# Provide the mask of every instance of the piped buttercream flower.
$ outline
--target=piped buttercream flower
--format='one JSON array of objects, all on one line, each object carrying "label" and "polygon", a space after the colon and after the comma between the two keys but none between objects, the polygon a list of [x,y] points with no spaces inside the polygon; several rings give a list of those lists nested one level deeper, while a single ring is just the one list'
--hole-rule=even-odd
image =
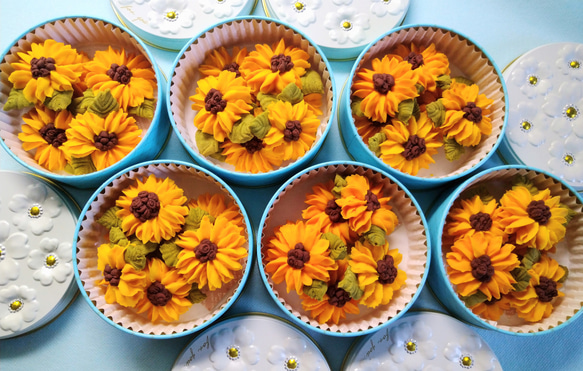
[{"label": "piped buttercream flower", "polygon": [[23,232],[10,233],[10,224],[6,221],[0,219],[0,286],[6,285],[10,280],[17,280],[20,275],[20,264],[16,261],[24,258],[28,255],[30,248],[28,241],[28,236]]},{"label": "piped buttercream flower", "polygon": [[152,173],[146,180],[137,180],[136,184],[124,189],[122,194],[116,202],[116,206],[121,208],[116,214],[122,220],[121,228],[128,236],[133,234],[144,243],[151,241],[158,243],[173,237],[182,229],[188,209],[185,205],[187,199],[183,194],[183,190],[177,186],[171,178],[159,179]]},{"label": "piped buttercream flower", "polygon": [[435,91],[437,87],[436,82],[438,77],[442,75],[450,75],[449,61],[446,55],[436,50],[434,42],[427,46],[416,45],[411,42],[410,47],[400,43],[392,52],[404,60],[411,64],[411,68],[418,76],[418,83],[422,85],[428,91]]},{"label": "piped buttercream flower", "polygon": [[224,216],[228,220],[244,229],[245,227],[245,221],[238,206],[233,202],[227,200],[224,195],[217,193],[205,193],[189,201],[187,206],[195,208],[197,207],[210,214],[214,219],[220,216]]},{"label": "piped buttercream flower", "polygon": [[200,290],[208,285],[209,290],[213,291],[222,287],[224,283],[231,281],[234,277],[233,272],[240,271],[243,267],[240,260],[247,257],[246,240],[240,227],[230,221],[225,216],[219,215],[212,224],[208,216],[204,216],[197,230],[187,230],[178,237],[175,243],[183,249],[178,254],[176,268],[189,283],[197,283]]},{"label": "piped buttercream flower", "polygon": [[50,192],[46,185],[37,183],[33,184],[27,186],[23,193],[14,194],[8,204],[8,208],[14,213],[13,219],[13,223],[19,230],[24,231],[30,230],[34,235],[40,235],[45,232],[51,231],[54,225],[53,219],[60,215],[63,204],[59,197],[54,192]]},{"label": "piped buttercream flower", "polygon": [[77,115],[70,123],[70,127],[65,131],[68,139],[64,144],[64,149],[70,156],[78,158],[90,156],[93,164],[97,170],[102,170],[115,164],[128,155],[137,145],[141,140],[142,131],[137,125],[135,119],[122,110],[114,111],[103,117],[90,112],[86,112],[81,115]]},{"label": "piped buttercream flower", "polygon": [[455,204],[449,211],[444,229],[445,234],[456,239],[460,239],[466,236],[481,232],[502,237],[505,241],[508,238],[504,232],[504,228],[500,222],[500,209],[496,200],[492,198],[489,202],[485,203],[477,194],[473,197],[468,199],[462,199],[459,204]]},{"label": "piped buttercream flower", "polygon": [[389,125],[392,125],[395,118],[387,117],[387,120],[384,122],[380,122],[371,120],[366,117],[354,116],[354,124],[356,128],[358,133],[362,138],[363,142],[367,145],[369,145],[369,139],[375,135],[383,130],[383,128]]},{"label": "piped buttercream flower", "polygon": [[485,319],[493,321],[498,321],[505,312],[510,309],[510,303],[509,294],[505,295],[501,295],[500,299],[493,298],[490,300],[484,301],[470,307],[473,313]]},{"label": "piped buttercream flower", "polygon": [[24,123],[18,136],[22,143],[23,150],[30,151],[34,150],[34,159],[43,167],[51,171],[63,170],[71,156],[63,145],[67,140],[66,132],[73,117],[71,113],[67,110],[56,112],[42,106],[37,106],[22,116]]},{"label": "piped buttercream flower", "polygon": [[32,251],[29,256],[28,263],[28,267],[34,270],[33,277],[35,280],[40,281],[42,285],[46,286],[50,285],[55,281],[59,283],[65,282],[69,276],[73,275],[73,270],[71,248],[71,242],[60,242],[58,239],[45,237],[39,242],[39,248]]},{"label": "piped buttercream flower", "polygon": [[255,174],[260,173],[268,172],[280,166],[283,161],[283,149],[281,144],[271,145],[254,136],[251,140],[243,143],[235,143],[228,140],[221,144],[222,153],[225,157],[225,163],[235,166],[235,171]]},{"label": "piped buttercream flower", "polygon": [[352,95],[363,99],[360,103],[360,108],[365,115],[369,119],[383,123],[386,122],[388,117],[396,117],[398,110],[398,105],[403,101],[414,98],[418,96],[416,85],[418,77],[411,68],[411,64],[385,55],[382,59],[376,58],[372,60],[372,69],[362,68],[357,72],[352,87],[353,91]]},{"label": "piped buttercream flower", "polygon": [[15,332],[21,330],[26,324],[34,321],[40,308],[40,305],[36,298],[37,294],[35,289],[23,285],[20,286],[13,285],[0,290],[0,326],[3,330]]},{"label": "piped buttercream flower", "polygon": [[192,27],[196,16],[194,12],[188,8],[188,2],[185,0],[152,0],[149,7],[153,10],[148,12],[148,23],[152,28],[157,29],[164,35],[172,34],[176,35],[183,29],[187,29]]},{"label": "piped buttercream flower", "polygon": [[247,48],[241,48],[237,46],[233,47],[231,53],[224,47],[222,46],[218,48],[211,50],[203,62],[199,67],[199,72],[205,76],[218,76],[222,71],[227,70],[235,72],[237,77],[241,76],[239,69],[244,59],[248,54]]}]

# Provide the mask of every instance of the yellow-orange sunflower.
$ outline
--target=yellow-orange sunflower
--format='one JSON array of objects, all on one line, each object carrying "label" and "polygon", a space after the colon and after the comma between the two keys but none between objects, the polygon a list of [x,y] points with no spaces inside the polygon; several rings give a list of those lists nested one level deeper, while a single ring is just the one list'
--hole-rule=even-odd
[{"label": "yellow-orange sunflower", "polygon": [[128,107],[136,107],[141,105],[145,99],[153,99],[157,88],[157,82],[155,73],[150,62],[144,55],[140,54],[135,55],[131,53],[126,53],[124,49],[117,50],[109,46],[107,51],[103,50],[96,51],[92,61],[84,64],[87,71],[86,80],[87,86],[96,93],[109,89],[122,108],[126,111]]},{"label": "yellow-orange sunflower", "polygon": [[13,85],[14,89],[23,89],[23,94],[26,100],[32,103],[37,103],[42,104],[47,97],[53,97],[55,91],[73,91],[73,84],[78,83],[83,72],[82,60],[80,55],[71,46],[51,39],[46,39],[42,44],[38,43],[32,43],[30,52],[18,52],[19,61],[10,64],[15,70],[9,75],[8,79]]},{"label": "yellow-orange sunflower", "polygon": [[501,299],[492,298],[491,300],[482,302],[471,307],[472,312],[477,315],[485,319],[493,321],[498,321],[505,312],[510,309],[510,300],[508,295],[501,295]]},{"label": "yellow-orange sunflower", "polygon": [[444,229],[445,234],[455,239],[463,238],[465,236],[473,234],[477,232],[482,232],[502,237],[505,242],[508,238],[500,221],[500,209],[496,200],[492,199],[485,205],[477,194],[471,198],[461,200],[450,209]]},{"label": "yellow-orange sunflower", "polygon": [[303,100],[293,106],[290,102],[278,101],[269,105],[268,114],[271,128],[265,137],[264,142],[268,145],[274,145],[283,144],[283,160],[295,160],[303,156],[311,147],[315,140],[320,121],[306,103]]},{"label": "yellow-orange sunflower", "polygon": [[234,166],[236,171],[257,174],[271,171],[280,166],[283,161],[283,150],[282,145],[271,145],[267,144],[262,140],[254,136],[250,141],[241,144],[232,142],[226,139],[221,145],[222,153],[225,157],[225,162]]},{"label": "yellow-orange sunflower", "polygon": [[67,140],[66,132],[73,117],[69,111],[65,110],[58,112],[53,111],[43,106],[38,105],[22,116],[24,123],[18,136],[22,143],[23,150],[30,151],[35,150],[34,155],[34,159],[43,167],[51,171],[63,170],[67,164],[70,156],[63,145]]},{"label": "yellow-orange sunflower", "polygon": [[400,43],[392,52],[400,57],[405,61],[411,64],[413,70],[418,76],[418,83],[422,85],[427,91],[435,91],[437,86],[436,81],[437,77],[450,74],[449,61],[446,55],[436,50],[434,42],[427,46],[418,46],[411,42],[410,47]]},{"label": "yellow-orange sunflower", "polygon": [[147,286],[144,297],[137,303],[136,308],[138,313],[142,313],[147,312],[149,319],[153,322],[161,320],[168,322],[177,321],[179,317],[190,309],[192,302],[187,298],[193,285],[186,282],[182,276],[174,269],[169,268],[161,259],[154,258],[149,260],[146,266],[145,271],[147,275]]},{"label": "yellow-orange sunflower", "polygon": [[515,234],[516,241],[518,244],[536,248],[540,250],[547,250],[552,248],[557,243],[564,238],[566,231],[566,226],[568,210],[560,206],[560,196],[552,197],[549,189],[540,190],[536,195],[532,195],[526,187],[520,186],[506,192],[500,200],[501,214],[501,223],[504,227],[505,232],[509,234]]},{"label": "yellow-orange sunflower", "polygon": [[188,209],[185,205],[187,199],[183,194],[183,190],[177,186],[170,178],[159,179],[152,173],[146,180],[136,180],[136,184],[126,188],[116,202],[116,206],[120,207],[116,215],[122,219],[122,230],[128,235],[134,235],[144,243],[151,242],[159,243],[163,240],[167,240],[173,237],[182,229]]},{"label": "yellow-orange sunflower", "polygon": [[372,69],[362,68],[357,72],[352,86],[353,96],[362,98],[360,107],[365,116],[374,121],[382,123],[386,122],[388,117],[396,117],[399,103],[405,100],[412,99],[418,96],[416,85],[418,77],[412,70],[410,64],[397,58],[391,58],[385,55],[382,59],[376,58],[372,60]]},{"label": "yellow-orange sunflower", "polygon": [[479,88],[477,84],[469,85],[458,83],[454,80],[448,89],[443,91],[441,101],[446,109],[444,122],[440,127],[441,131],[446,138],[454,140],[463,146],[474,146],[479,144],[483,135],[490,135],[492,131],[492,121],[489,115],[491,111],[488,107],[494,102],[483,94],[479,94]]},{"label": "yellow-orange sunflower", "polygon": [[357,274],[359,286],[364,292],[359,302],[368,307],[374,308],[380,305],[386,305],[392,300],[394,293],[404,285],[407,277],[406,272],[397,268],[402,260],[402,256],[397,249],[389,249],[388,243],[382,246],[369,246],[357,241],[351,251],[350,260],[349,264],[353,273]]},{"label": "yellow-orange sunflower", "polygon": [[188,203],[188,206],[193,207],[197,207],[209,213],[212,217],[216,218],[221,215],[242,228],[245,229],[245,223],[244,218],[238,206],[233,202],[228,201],[224,195],[219,193],[206,193],[199,196],[195,199],[191,199]]},{"label": "yellow-orange sunflower", "polygon": [[447,270],[451,284],[457,285],[457,293],[462,296],[470,296],[480,291],[490,300],[500,298],[502,294],[506,294],[513,289],[512,284],[517,283],[510,272],[521,263],[513,252],[514,246],[510,244],[503,244],[502,236],[492,236],[480,231],[456,241],[451,248],[451,252],[446,253]]},{"label": "yellow-orange sunflower", "polygon": [[135,119],[122,110],[110,112],[105,118],[88,111],[72,119],[66,133],[68,139],[64,144],[65,150],[73,157],[82,157],[91,156],[91,159],[97,170],[102,170],[116,163],[128,155],[137,145],[141,140],[142,131],[137,125]]},{"label": "yellow-orange sunflower", "polygon": [[199,72],[205,76],[218,76],[222,70],[228,70],[236,73],[238,78],[240,75],[239,68],[243,62],[244,58],[249,54],[246,48],[241,48],[237,46],[233,47],[231,55],[223,45],[217,49],[214,49],[209,52],[204,61],[199,67]]},{"label": "yellow-orange sunflower", "polygon": [[439,147],[443,145],[443,141],[440,138],[439,131],[435,129],[431,121],[425,112],[421,112],[418,120],[411,116],[407,126],[398,120],[393,120],[393,125],[387,125],[383,129],[387,139],[380,144],[380,158],[383,162],[396,169],[406,174],[415,175],[423,168],[428,169],[429,165],[436,162],[432,156],[436,154]]},{"label": "yellow-orange sunflower", "polygon": [[543,254],[539,261],[532,266],[527,272],[531,277],[529,285],[525,290],[518,292],[512,292],[510,296],[510,306],[515,309],[518,316],[530,322],[537,322],[552,315],[554,298],[565,296],[563,292],[559,291],[563,283],[557,282],[563,278],[566,272],[558,263],[557,261]]},{"label": "yellow-orange sunflower", "polygon": [[270,46],[265,44],[257,44],[254,51],[250,52],[241,65],[239,70],[254,94],[260,93],[280,93],[289,83],[295,83],[298,87],[302,86],[300,77],[303,76],[310,67],[309,58],[309,54],[305,51],[296,47],[290,46],[286,47],[284,38]]},{"label": "yellow-orange sunflower", "polygon": [[392,125],[392,123],[395,119],[387,116],[387,121],[383,123],[371,120],[366,117],[355,117],[354,123],[358,133],[361,137],[364,143],[367,145],[369,144],[369,139],[378,133],[382,131],[384,127],[388,125]]},{"label": "yellow-orange sunflower", "polygon": [[211,292],[221,288],[223,284],[231,281],[234,277],[232,272],[242,270],[241,259],[247,257],[248,251],[245,246],[246,239],[241,232],[241,228],[223,216],[217,217],[213,225],[206,215],[202,220],[199,229],[186,231],[180,235],[175,243],[183,249],[179,254],[176,267],[189,283],[197,283],[199,290],[207,286]]},{"label": "yellow-orange sunflower", "polygon": [[392,210],[392,206],[388,204],[391,198],[388,196],[383,198],[383,184],[378,182],[372,186],[366,177],[356,174],[350,175],[345,178],[347,185],[342,188],[341,193],[341,198],[337,199],[336,204],[341,207],[341,214],[344,219],[347,219],[351,230],[360,235],[369,231],[372,225],[380,227],[388,234],[392,233],[398,223],[398,219],[396,215]]},{"label": "yellow-orange sunflower", "polygon": [[322,108],[321,110],[323,104],[322,99],[323,95],[319,93],[312,93],[304,95],[304,100],[315,115],[319,116],[323,114]]},{"label": "yellow-orange sunflower", "polygon": [[285,280],[287,292],[294,290],[301,294],[303,286],[311,286],[314,279],[326,282],[330,279],[329,271],[337,269],[335,261],[329,257],[329,241],[320,238],[321,234],[318,226],[307,224],[303,221],[298,221],[294,223],[289,222],[281,226],[274,231],[274,236],[270,238],[263,251],[265,262],[265,272],[271,274],[271,278],[277,285]]},{"label": "yellow-orange sunflower", "polygon": [[217,76],[209,76],[198,81],[195,95],[188,97],[193,102],[192,109],[198,111],[195,116],[194,121],[194,125],[203,132],[208,134],[212,134],[217,141],[222,142],[227,138],[232,129],[234,123],[241,119],[242,115],[247,114],[252,110],[251,101],[251,93],[244,80],[233,72],[227,71],[223,71]]},{"label": "yellow-orange sunflower", "polygon": [[125,261],[124,256],[126,248],[118,245],[111,246],[108,244],[103,244],[98,247],[97,253],[98,259],[98,269],[103,273],[103,279],[96,282],[97,285],[106,286],[105,296],[104,297],[107,303],[111,304],[116,303],[126,307],[135,307],[143,297],[148,284],[146,272],[135,270],[132,265]]}]

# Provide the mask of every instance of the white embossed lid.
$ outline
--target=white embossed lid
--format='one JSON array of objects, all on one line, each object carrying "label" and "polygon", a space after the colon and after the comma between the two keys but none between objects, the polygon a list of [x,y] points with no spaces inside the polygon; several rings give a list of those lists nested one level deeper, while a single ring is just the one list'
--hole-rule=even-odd
[{"label": "white embossed lid", "polygon": [[578,191],[583,191],[583,44],[565,42],[543,45],[528,52],[516,59],[503,73],[506,82],[508,95],[508,122],[504,140],[500,147],[500,151],[506,162],[522,164],[547,171],[558,177]]},{"label": "white embossed lid", "polygon": [[441,313],[420,311],[408,313],[392,325],[359,340],[353,345],[346,358],[342,369],[348,371],[433,370],[450,370],[501,371],[502,368],[497,358],[485,341],[473,329],[454,318]]},{"label": "white embossed lid", "polygon": [[288,23],[302,31],[322,48],[325,55],[332,60],[346,60],[355,59],[366,46],[380,35],[401,24],[409,7],[409,0],[263,0],[264,10],[267,15],[281,20]]},{"label": "white embossed lid", "polygon": [[74,208],[73,201],[39,177],[11,171],[0,171],[2,182],[0,197],[0,339],[9,338],[26,333],[45,325],[65,309],[78,290],[74,282],[72,258],[72,246],[78,209]]},{"label": "white embossed lid", "polygon": [[290,323],[275,316],[257,313],[231,317],[220,322],[200,333],[179,355],[173,366],[172,371],[202,370],[242,370],[321,371],[331,370],[321,351],[313,340],[302,331]]},{"label": "white embossed lid", "polygon": [[251,14],[258,0],[111,0],[112,7],[116,15],[124,25],[139,36],[145,42],[157,47],[174,51],[179,51],[192,38],[207,28],[228,18],[247,15]]}]

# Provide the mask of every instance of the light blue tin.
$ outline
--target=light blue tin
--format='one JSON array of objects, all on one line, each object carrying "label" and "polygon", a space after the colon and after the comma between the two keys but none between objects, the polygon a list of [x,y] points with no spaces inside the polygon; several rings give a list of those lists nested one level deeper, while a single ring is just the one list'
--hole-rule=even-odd
[{"label": "light blue tin", "polygon": [[580,262],[580,254],[583,248],[582,242],[583,230],[583,199],[573,188],[546,171],[522,165],[505,165],[483,170],[464,181],[451,192],[442,194],[428,214],[429,226],[432,249],[431,268],[429,275],[429,283],[437,299],[457,318],[477,326],[510,335],[529,336],[543,334],[563,328],[580,316],[583,297],[577,282],[569,283],[568,277],[561,290],[566,295],[555,303],[555,307],[552,316],[537,323],[530,323],[513,316],[504,316],[496,322],[483,319],[471,311],[458,296],[446,273],[445,250],[442,244],[443,230],[448,213],[456,199],[466,190],[475,186],[488,186],[488,191],[498,199],[511,185],[512,177],[523,176],[530,180],[539,189],[550,189],[553,196],[559,196],[562,204],[566,205],[577,213],[568,225],[566,238],[557,245],[557,251],[550,256],[569,269],[569,275],[575,280],[583,271],[583,266]]},{"label": "light blue tin", "polygon": [[72,175],[64,171],[52,172],[38,165],[31,153],[24,150],[18,137],[23,123],[21,117],[28,109],[4,111],[0,109],[0,143],[15,160],[35,174],[78,188],[91,188],[96,187],[117,172],[135,163],[154,159],[161,150],[169,134],[169,126],[166,120],[161,119],[164,96],[163,77],[152,55],[143,42],[127,29],[98,18],[91,18],[84,16],[75,16],[50,20],[27,31],[8,48],[4,52],[0,65],[1,75],[1,83],[0,102],[5,103],[12,85],[7,79],[13,69],[9,64],[17,61],[16,53],[30,50],[31,43],[38,43],[50,38],[69,45],[76,49],[87,53],[91,58],[96,50],[107,50],[107,45],[119,49],[124,48],[127,53],[141,53],[149,60],[155,73],[158,85],[155,95],[156,106],[152,120],[138,118],[138,125],[143,131],[141,141],[127,156],[108,168],[83,175]]},{"label": "light blue tin", "polygon": [[[468,175],[480,168],[495,152],[502,139],[507,119],[506,110],[507,97],[505,83],[498,68],[489,55],[468,37],[448,28],[432,25],[415,25],[413,26],[402,26],[382,35],[370,44],[358,57],[342,90],[339,111],[339,127],[345,148],[353,159],[379,167],[398,179],[411,190],[434,188]],[[412,43],[418,46],[428,46],[433,42],[437,51],[445,54],[450,62],[451,76],[464,76],[480,86],[480,94],[484,94],[495,102],[491,105],[492,133],[477,146],[466,150],[459,160],[447,161],[442,147],[434,157],[436,162],[430,165],[429,169],[422,169],[414,176],[395,169],[386,164],[370,150],[357,131],[351,109],[351,87],[357,73],[362,68],[370,68],[371,61],[375,58],[380,59],[398,45],[402,44],[408,46]]]},{"label": "light blue tin", "polygon": [[[293,27],[285,23],[264,17],[251,16],[233,18],[207,29],[191,40],[182,50],[175,60],[167,87],[168,94],[167,101],[168,114],[175,133],[189,154],[199,165],[212,171],[227,181],[243,186],[260,187],[276,184],[308,164],[321,148],[333,122],[335,121],[337,101],[335,84],[331,68],[328,61],[317,45],[308,37]],[[191,107],[193,102],[188,99],[195,94],[198,80],[201,76],[198,69],[205,59],[207,52],[223,46],[228,50],[234,46],[247,47],[248,51],[254,50],[256,44],[272,44],[283,38],[287,45],[298,47],[308,52],[311,69],[316,70],[322,78],[324,86],[324,93],[320,126],[316,134],[316,139],[309,150],[301,157],[293,162],[287,161],[273,171],[254,173],[236,171],[234,166],[200,153],[195,141],[196,128],[193,122],[196,112]]]},{"label": "light blue tin", "polygon": [[[276,192],[269,202],[262,216],[257,233],[257,243],[256,250],[259,273],[270,295],[283,312],[294,322],[300,326],[321,334],[340,337],[354,337],[372,333],[393,323],[410,309],[422,290],[428,274],[431,254],[427,223],[419,205],[412,194],[395,178],[381,169],[361,163],[350,162],[328,162],[312,166],[299,172],[284,183]],[[265,269],[266,262],[264,258],[269,240],[274,236],[274,230],[287,222],[302,220],[302,209],[306,208],[305,199],[307,195],[313,192],[312,187],[333,180],[336,174],[343,176],[358,174],[368,178],[371,185],[383,184],[383,194],[392,198],[389,203],[399,219],[399,224],[395,230],[386,237],[391,248],[398,248],[403,258],[398,268],[405,271],[407,278],[405,285],[400,290],[395,290],[391,301],[385,305],[379,305],[375,308],[369,308],[359,304],[360,314],[349,314],[337,324],[331,322],[321,324],[302,308],[300,298],[295,291],[286,292],[286,282],[275,284]]]},{"label": "light blue tin", "polygon": [[[75,279],[84,299],[98,316],[114,327],[130,334],[152,339],[169,339],[188,335],[206,328],[221,317],[233,304],[241,294],[251,271],[254,241],[250,220],[241,201],[228,184],[207,170],[191,163],[176,161],[151,161],[141,163],[117,173],[97,189],[83,208],[76,227],[73,256]],[[109,243],[109,231],[98,223],[97,219],[113,206],[118,198],[127,187],[135,184],[136,179],[144,180],[152,173],[159,179],[170,178],[183,192],[189,201],[207,193],[224,195],[228,207],[231,203],[237,206],[244,222],[244,235],[248,252],[247,257],[240,260],[242,267],[241,271],[233,271],[234,278],[218,289],[208,292],[205,301],[195,304],[177,320],[172,322],[157,321],[152,323],[145,313],[138,314],[135,308],[127,308],[116,303],[110,304],[105,301],[103,289],[95,283],[104,277],[97,265],[97,248],[104,243]]]}]

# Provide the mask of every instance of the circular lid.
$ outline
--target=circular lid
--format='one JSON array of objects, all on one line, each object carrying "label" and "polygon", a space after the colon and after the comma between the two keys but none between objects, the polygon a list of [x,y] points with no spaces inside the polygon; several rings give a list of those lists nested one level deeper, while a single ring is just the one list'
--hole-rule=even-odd
[{"label": "circular lid", "polygon": [[409,5],[409,0],[371,0],[362,5],[362,0],[263,0],[266,14],[290,23],[311,38],[320,46],[327,57],[333,60],[347,60],[356,58],[364,48],[368,44],[380,35],[401,23],[404,18]]},{"label": "circular lid", "polygon": [[583,190],[583,44],[571,43],[556,43],[546,45],[533,49],[517,59],[504,71],[503,75],[506,81],[509,100],[508,112],[508,122],[504,142],[500,149],[507,162],[523,164],[547,171],[555,175],[579,191]]},{"label": "circular lid", "polygon": [[63,197],[39,177],[8,171],[0,171],[2,182],[2,192],[0,192],[0,339],[16,336],[33,330],[47,323],[61,312],[69,303],[77,291],[73,282],[72,245],[76,222],[76,217],[72,212],[72,200]]},{"label": "circular lid", "polygon": [[110,0],[114,11],[122,23],[146,42],[158,47],[175,51],[180,50],[191,38],[212,25],[228,18],[251,14],[258,0],[158,0],[154,1],[134,0]]},{"label": "circular lid", "polygon": [[328,363],[323,355],[312,339],[291,324],[276,317],[262,314],[247,315],[232,317],[208,328],[195,338],[181,353],[174,364],[172,370],[177,371],[198,369],[203,370],[209,369],[218,370],[243,370],[247,369],[293,371],[299,370],[306,371],[321,371],[330,370]]},{"label": "circular lid", "polygon": [[363,371],[403,369],[414,370],[476,370],[485,371],[502,370],[501,366],[493,352],[480,336],[468,326],[457,320],[444,314],[433,312],[409,312],[391,326],[363,338],[356,343],[349,352],[344,363],[344,370]]}]

